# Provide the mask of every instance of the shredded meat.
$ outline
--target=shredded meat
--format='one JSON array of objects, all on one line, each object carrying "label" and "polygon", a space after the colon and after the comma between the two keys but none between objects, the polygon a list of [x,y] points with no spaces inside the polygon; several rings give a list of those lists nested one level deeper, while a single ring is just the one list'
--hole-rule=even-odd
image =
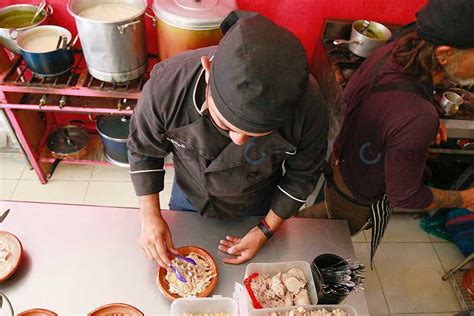
[{"label": "shredded meat", "polygon": [[275,307],[296,306],[294,305],[310,304],[308,292],[305,288],[307,283],[303,271],[299,269],[294,268],[285,273],[278,273],[272,276],[266,275],[259,275],[250,281],[250,286],[258,301],[264,308]]}]

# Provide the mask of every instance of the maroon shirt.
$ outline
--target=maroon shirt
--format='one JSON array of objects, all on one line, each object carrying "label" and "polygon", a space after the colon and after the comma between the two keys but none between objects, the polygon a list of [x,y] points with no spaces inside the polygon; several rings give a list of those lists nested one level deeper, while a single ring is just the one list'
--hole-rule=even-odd
[{"label": "maroon shirt", "polygon": [[[439,125],[439,117],[435,106],[420,95],[413,92],[395,90],[369,94],[370,84],[377,65],[384,55],[392,49],[394,44],[388,44],[372,54],[355,73],[345,89],[343,98],[349,112],[357,105],[360,106],[344,121],[350,128],[340,138],[345,141],[336,141],[335,150],[343,143],[340,156],[342,157],[341,173],[346,184],[357,200],[363,203],[373,203],[386,193],[393,207],[419,209],[428,207],[434,201],[431,189],[421,183],[427,156],[427,149],[435,138]],[[379,75],[373,86],[396,82],[412,82],[416,84],[414,79],[402,73],[401,69],[391,58],[380,68]]]}]

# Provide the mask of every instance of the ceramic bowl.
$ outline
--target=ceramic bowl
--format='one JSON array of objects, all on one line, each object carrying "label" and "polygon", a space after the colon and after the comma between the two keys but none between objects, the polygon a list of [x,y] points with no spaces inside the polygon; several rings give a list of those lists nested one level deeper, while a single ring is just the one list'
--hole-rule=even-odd
[{"label": "ceramic bowl", "polygon": [[36,308],[38,309],[31,309],[17,314],[17,316],[56,316],[58,315],[54,312],[49,310]]},{"label": "ceramic bowl", "polygon": [[93,311],[89,313],[88,312],[88,316],[96,316],[117,315],[141,316],[145,316],[144,315],[141,311],[134,307],[130,305],[122,303],[112,303],[114,304],[109,304],[99,307]]},{"label": "ceramic bowl", "polygon": [[[218,277],[218,271],[217,266],[211,254],[210,254],[205,250],[201,248],[193,246],[184,246],[186,247],[177,248],[177,250],[181,256],[186,256],[193,252],[199,255],[207,260],[211,265],[211,270],[216,276],[212,278],[210,284],[202,292],[197,295],[197,297],[205,297],[209,296],[217,285]],[[163,294],[168,300],[173,301],[181,297],[176,294],[169,292],[169,285],[165,278],[167,270],[161,267],[158,267],[156,282],[160,290]]]},{"label": "ceramic bowl", "polygon": [[[5,274],[0,273],[0,283],[4,282],[5,281],[13,275],[18,268],[22,260],[23,252],[22,244],[16,236],[8,232],[4,231],[0,231],[0,241],[4,240],[8,240],[16,248],[15,251],[19,251],[19,255],[18,259],[13,262],[9,262],[7,258],[7,264],[12,264],[12,268]],[[2,263],[0,263],[0,268],[2,267]]]}]

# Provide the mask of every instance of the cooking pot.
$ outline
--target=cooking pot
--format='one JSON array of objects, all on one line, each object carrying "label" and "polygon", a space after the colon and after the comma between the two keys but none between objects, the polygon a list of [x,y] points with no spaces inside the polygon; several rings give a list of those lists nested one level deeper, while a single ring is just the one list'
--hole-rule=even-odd
[{"label": "cooking pot", "polygon": [[[88,70],[93,77],[106,82],[126,82],[137,78],[144,74],[147,68],[148,55],[147,50],[144,17],[147,6],[146,0],[69,0],[68,11],[75,19],[76,24]],[[108,6],[107,8],[102,10],[100,6]],[[130,9],[127,15],[126,7]]]},{"label": "cooking pot", "polygon": [[351,40],[336,39],[333,43],[335,45],[349,44],[349,50],[356,55],[365,58],[369,56],[373,51],[382,46],[391,38],[392,34],[390,30],[384,25],[374,21],[362,20],[357,20],[352,23]]},{"label": "cooking pot", "polygon": [[57,26],[39,26],[25,31],[20,34],[17,40],[18,46],[25,61],[32,72],[43,77],[54,76],[62,74],[70,70],[73,64],[74,60],[71,47],[73,46],[71,33],[67,29]]},{"label": "cooking pot", "polygon": [[56,167],[62,159],[78,159],[84,157],[89,151],[89,136],[86,130],[82,127],[74,124],[84,124],[79,121],[72,121],[67,125],[57,129],[48,135],[47,142],[47,146],[51,153],[56,158],[51,167],[47,176],[47,179],[51,177]]},{"label": "cooking pot", "polygon": [[98,116],[96,123],[97,130],[104,146],[104,152],[106,160],[117,166],[129,168],[128,155],[127,142],[129,131],[130,117],[124,116],[117,116],[109,115],[107,116]]},{"label": "cooking pot", "polygon": [[20,32],[34,27],[44,23],[49,16],[53,14],[53,9],[49,4],[45,7],[34,21],[31,21],[37,9],[37,6],[29,4],[18,4],[4,7],[0,9],[0,43],[9,50],[14,53],[20,54],[20,50],[17,45],[16,40],[10,37],[13,30]]},{"label": "cooking pot", "polygon": [[236,5],[234,0],[155,0],[153,3],[153,10],[157,19],[157,27],[159,54],[161,61],[184,51],[218,44],[223,35],[220,29],[220,24],[227,14],[236,9]]}]

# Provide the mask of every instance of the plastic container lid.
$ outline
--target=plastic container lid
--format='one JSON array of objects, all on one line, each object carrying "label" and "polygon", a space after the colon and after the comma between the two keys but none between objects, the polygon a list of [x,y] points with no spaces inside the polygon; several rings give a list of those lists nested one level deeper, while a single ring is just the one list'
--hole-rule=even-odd
[{"label": "plastic container lid", "polygon": [[222,313],[227,314],[231,316],[237,316],[238,312],[237,303],[232,298],[217,296],[202,298],[191,297],[189,298],[180,298],[175,300],[171,305],[170,316],[181,316],[185,313],[190,313],[201,314],[203,315],[208,314],[213,315],[217,313]]},{"label": "plastic container lid", "polygon": [[153,10],[157,18],[170,25],[181,28],[195,30],[206,30],[219,28],[220,24],[226,15],[237,8],[235,0],[154,0],[153,5]]}]

